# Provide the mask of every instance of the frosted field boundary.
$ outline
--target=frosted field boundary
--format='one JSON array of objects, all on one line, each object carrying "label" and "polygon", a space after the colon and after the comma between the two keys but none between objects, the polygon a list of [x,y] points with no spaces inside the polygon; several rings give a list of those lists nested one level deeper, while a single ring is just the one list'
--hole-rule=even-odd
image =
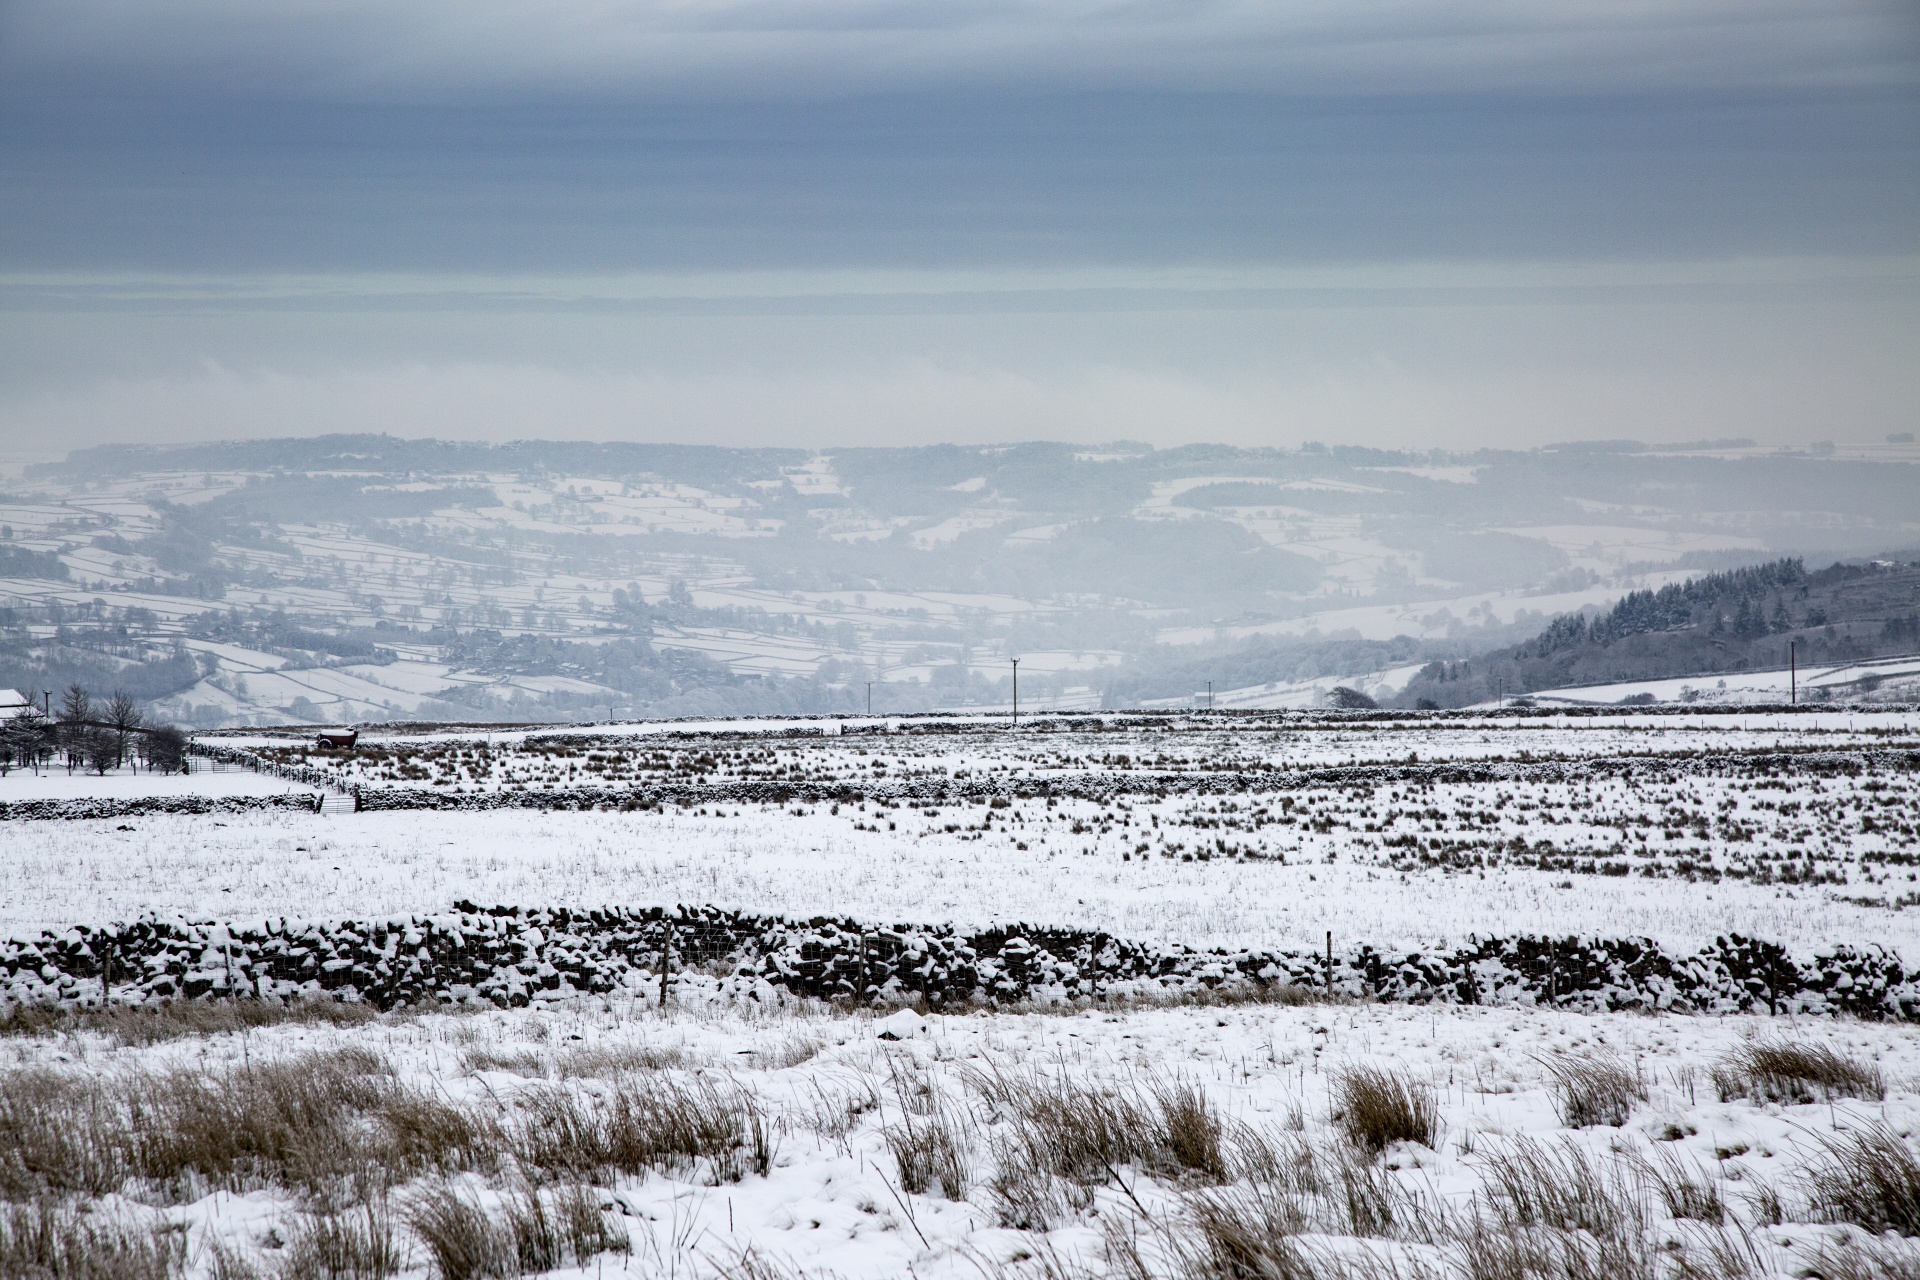
[{"label": "frosted field boundary", "polygon": [[0,801],[0,821],[104,820],[162,815],[203,815],[269,811],[320,812],[322,795],[312,793],[226,796],[189,795],[45,799]]},{"label": "frosted field boundary", "polygon": [[141,1004],[179,999],[342,1000],[386,1008],[443,1004],[510,1007],[613,994],[666,997],[676,982],[721,1000],[783,1003],[791,997],[946,1008],[1118,1001],[1337,997],[1400,1003],[1547,1007],[1584,1012],[1846,1014],[1869,1020],[1920,1021],[1920,979],[1888,948],[1840,946],[1799,959],[1777,944],[1730,934],[1691,954],[1668,951],[1649,939],[1516,936],[1475,939],[1452,950],[1383,952],[1363,943],[1328,952],[1152,946],[1086,930],[1015,924],[967,933],[939,926],[758,915],[713,907],[570,909],[484,908],[462,901],[450,914],[371,921],[219,923],[150,917],[97,929],[78,927],[0,944],[0,1003],[17,1007]]},{"label": "frosted field boundary", "polygon": [[360,811],[425,810],[656,808],[664,805],[826,803],[868,801],[914,803],[987,799],[1067,798],[1098,801],[1125,795],[1217,795],[1363,785],[1651,780],[1734,775],[1770,778],[1792,773],[1823,777],[1920,772],[1920,750],[1755,749],[1704,754],[1694,751],[1625,753],[1608,758],[1449,761],[1305,767],[1235,763],[1176,772],[1147,769],[1016,777],[929,778],[900,782],[859,779],[718,782],[468,790],[350,784],[323,769],[283,764],[238,748],[217,748],[221,760],[347,793]]}]

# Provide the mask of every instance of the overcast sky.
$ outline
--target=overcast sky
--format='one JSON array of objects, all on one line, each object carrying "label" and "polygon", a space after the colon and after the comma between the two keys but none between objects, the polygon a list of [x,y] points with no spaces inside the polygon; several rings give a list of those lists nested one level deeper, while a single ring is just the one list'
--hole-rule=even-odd
[{"label": "overcast sky", "polygon": [[821,445],[1053,438],[1293,445],[1308,438],[1418,447],[1522,446],[1575,438],[1877,440],[1920,414],[1920,5],[1694,0],[1510,3],[906,0],[0,0],[0,458],[57,454],[82,443],[365,430],[475,438],[582,437]]}]

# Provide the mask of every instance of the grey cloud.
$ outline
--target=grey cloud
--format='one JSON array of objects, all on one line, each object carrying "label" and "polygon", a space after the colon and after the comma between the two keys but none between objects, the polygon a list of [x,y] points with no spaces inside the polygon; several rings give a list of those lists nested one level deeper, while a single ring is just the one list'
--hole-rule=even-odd
[{"label": "grey cloud", "polygon": [[1867,0],[1813,6],[1781,0],[1670,0],[1655,4],[1586,0],[1549,4],[1464,0],[1457,3],[1237,2],[1166,3],[1155,0],[708,0],[607,3],[579,0],[533,5],[504,0],[297,0],[269,5],[221,0],[29,0],[8,10],[0,66],[13,78],[345,101],[390,102],[576,94],[734,99],[1003,84],[1098,90],[1133,89],[1313,94],[1543,91],[1558,93],[1860,87],[1912,83],[1916,48],[1910,6]]}]

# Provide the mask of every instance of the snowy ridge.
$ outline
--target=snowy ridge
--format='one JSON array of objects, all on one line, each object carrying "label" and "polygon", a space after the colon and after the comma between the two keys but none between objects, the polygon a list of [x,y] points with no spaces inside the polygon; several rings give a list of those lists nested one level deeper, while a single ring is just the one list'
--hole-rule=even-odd
[{"label": "snowy ridge", "polygon": [[1777,944],[1726,934],[1694,954],[1671,954],[1649,939],[1481,938],[1448,952],[1386,954],[1364,944],[1329,953],[1147,946],[1093,931],[1015,924],[964,934],[943,926],[874,924],[822,917],[802,921],[709,907],[570,909],[483,908],[462,901],[447,915],[323,923],[269,919],[254,927],[150,917],[101,929],[78,927],[0,943],[0,1006],[160,1002],[175,998],[338,999],[378,1005],[490,1003],[505,1008],[587,995],[665,993],[673,976],[720,999],[781,1000],[786,996],[951,1007],[1166,997],[1244,996],[1294,987],[1373,1001],[1544,1006],[1582,1011],[1849,1014],[1872,1020],[1920,1021],[1920,979],[1888,948],[1842,946],[1799,960]]}]

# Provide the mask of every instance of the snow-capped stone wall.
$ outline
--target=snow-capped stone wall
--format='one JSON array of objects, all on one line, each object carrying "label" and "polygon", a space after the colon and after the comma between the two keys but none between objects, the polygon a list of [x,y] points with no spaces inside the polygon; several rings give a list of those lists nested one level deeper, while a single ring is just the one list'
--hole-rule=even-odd
[{"label": "snow-capped stone wall", "polygon": [[1863,1018],[1920,1021],[1920,979],[1884,948],[1844,948],[1800,959],[1772,944],[1732,934],[1693,954],[1674,954],[1645,939],[1493,937],[1445,952],[1384,953],[1365,945],[1325,952],[1211,950],[1148,945],[1080,929],[1009,925],[967,934],[943,927],[759,916],[709,907],[584,910],[483,907],[463,902],[446,914],[374,921],[213,923],[151,917],[101,928],[79,927],[0,943],[0,1005],[87,1005],[209,998],[337,998],[378,1006],[485,1002],[506,1006],[589,994],[657,992],[662,976],[698,971],[725,995],[764,999],[782,992],[824,999],[953,1006],[1298,992],[1377,1000],[1691,1012],[1849,1013]]}]

